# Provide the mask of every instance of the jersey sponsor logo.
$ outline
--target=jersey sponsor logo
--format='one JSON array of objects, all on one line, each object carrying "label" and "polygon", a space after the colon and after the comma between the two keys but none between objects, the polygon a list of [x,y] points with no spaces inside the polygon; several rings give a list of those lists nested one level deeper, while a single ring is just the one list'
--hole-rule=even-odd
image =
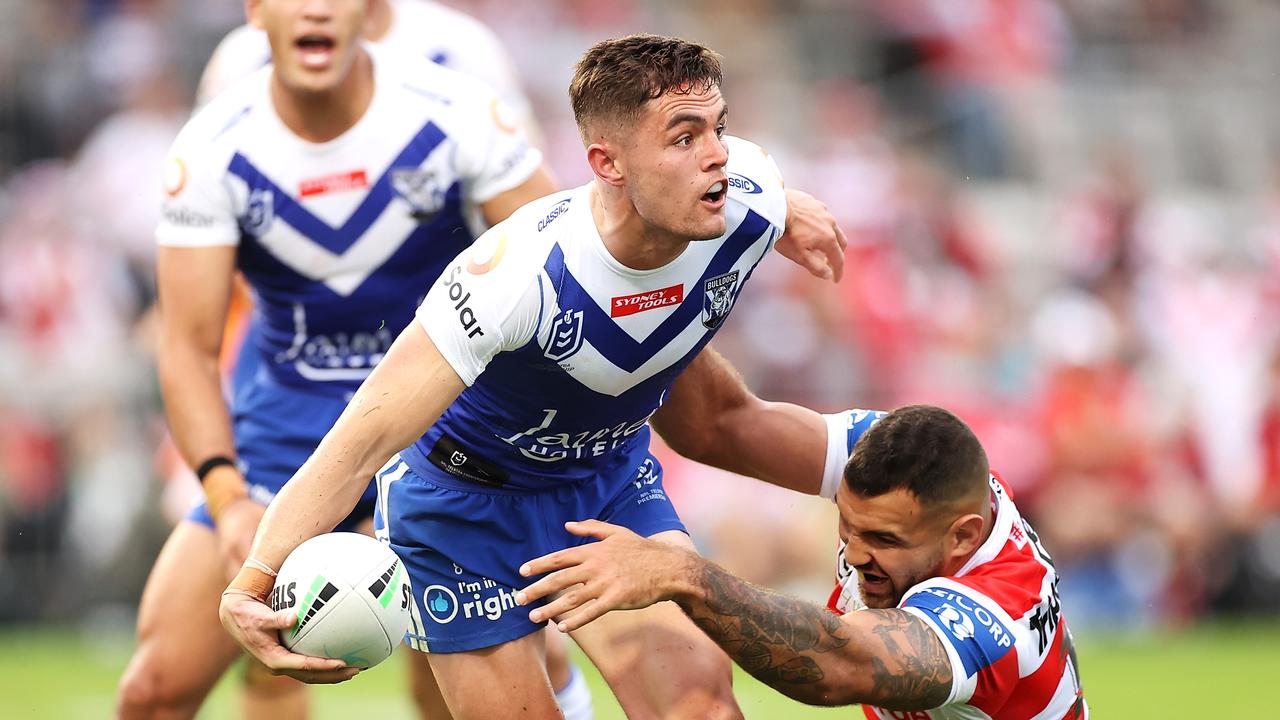
[{"label": "jersey sponsor logo", "polygon": [[436,177],[435,171],[420,168],[400,168],[392,170],[391,184],[394,191],[410,205],[412,218],[420,222],[430,221],[439,212],[445,203],[446,186]]},{"label": "jersey sponsor logo", "polygon": [[171,157],[166,164],[163,180],[163,190],[168,197],[173,198],[180,194],[185,187],[188,175],[184,161],[178,157]]},{"label": "jersey sponsor logo", "polygon": [[550,463],[572,458],[576,459],[602,456],[626,444],[646,426],[652,413],[636,420],[626,420],[611,426],[590,430],[565,432],[550,427],[559,411],[555,409],[543,409],[543,421],[537,426],[503,439],[507,443],[515,446],[524,457],[541,462]]},{"label": "jersey sponsor logo", "polygon": [[508,611],[517,607],[514,590],[500,585],[490,578],[480,577],[473,581],[458,580],[453,589],[442,585],[432,585],[424,592],[424,603],[429,617],[438,624],[448,624],[456,619],[497,621]]},{"label": "jersey sponsor logo", "polygon": [[[477,262],[477,258],[473,256],[470,260],[466,268],[468,273],[474,275],[481,275],[486,273],[495,268],[501,261],[505,253],[508,237],[504,233],[499,236],[492,254],[487,259],[482,262]],[[478,249],[472,252],[479,252],[482,250]]]},{"label": "jersey sponsor logo", "polygon": [[243,219],[242,224],[246,232],[256,237],[262,237],[270,227],[275,218],[274,207],[274,195],[272,191],[267,189],[253,189],[249,196],[246,213]]},{"label": "jersey sponsor logo", "polygon": [[735,270],[708,279],[703,283],[704,297],[703,309],[701,318],[703,325],[709,329],[716,329],[729,314],[734,300],[736,287],[738,283],[739,271]]},{"label": "jersey sponsor logo", "polygon": [[519,128],[518,124],[511,116],[512,114],[509,108],[497,96],[492,100],[490,108],[492,121],[497,128],[503,132],[509,134],[513,134],[517,132]]},{"label": "jersey sponsor logo", "polygon": [[457,311],[459,323],[469,338],[483,336],[484,332],[473,310],[468,304],[472,297],[471,292],[465,289],[457,277],[462,270],[461,265],[455,265],[450,272],[441,282],[447,289],[449,299],[454,302],[453,309]]},{"label": "jersey sponsor logo", "polygon": [[760,194],[762,191],[762,187],[751,179],[735,173],[727,172],[729,188],[737,190],[745,194]]},{"label": "jersey sponsor logo", "polygon": [[630,295],[613,297],[611,301],[610,316],[615,318],[627,316],[658,308],[680,304],[684,299],[684,284],[679,284],[664,288]]},{"label": "jersey sponsor logo", "polygon": [[928,587],[908,597],[902,606],[918,608],[931,615],[958,652],[968,675],[972,676],[984,667],[988,667],[1012,649],[1014,642],[1013,636],[1006,626],[988,609],[968,596],[945,588]]},{"label": "jersey sponsor logo", "polygon": [[451,589],[442,585],[430,585],[423,591],[423,604],[428,616],[435,622],[439,624],[446,624],[450,622],[456,617],[459,607],[458,598]]},{"label": "jersey sponsor logo", "polygon": [[551,326],[548,344],[544,351],[544,355],[550,360],[558,362],[565,360],[576,353],[581,349],[583,341],[583,311],[568,309],[558,315]]},{"label": "jersey sponsor logo", "polygon": [[332,192],[340,192],[360,189],[368,187],[368,178],[364,169],[342,173],[338,173],[318,178],[302,180],[299,185],[299,196],[305,198]]},{"label": "jersey sponsor logo", "polygon": [[166,202],[162,209],[163,219],[170,224],[183,227],[194,228],[212,227],[216,220],[213,216],[200,213],[186,207]]},{"label": "jersey sponsor logo", "polygon": [[540,233],[555,220],[567,211],[570,205],[571,199],[567,199],[559,202],[551,208],[546,217],[539,221],[537,225],[537,229]]},{"label": "jersey sponsor logo", "polygon": [[882,720],[930,720],[931,717],[928,711],[893,711],[871,706],[864,706],[872,708],[878,718]]}]

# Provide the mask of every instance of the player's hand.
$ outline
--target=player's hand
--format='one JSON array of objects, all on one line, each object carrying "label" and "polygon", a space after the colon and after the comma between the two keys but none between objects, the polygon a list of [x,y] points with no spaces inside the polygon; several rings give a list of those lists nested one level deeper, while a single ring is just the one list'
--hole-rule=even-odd
[{"label": "player's hand", "polygon": [[825,204],[809,194],[799,190],[787,189],[786,193],[787,199],[787,213],[785,233],[776,241],[775,247],[779,253],[807,270],[816,277],[839,282],[843,274],[844,262],[844,252],[849,242]]},{"label": "player's hand", "polygon": [[257,530],[266,508],[253,500],[246,497],[235,501],[223,508],[214,524],[221,554],[228,570],[228,577],[232,577],[243,564],[248,555]]},{"label": "player's hand", "polygon": [[599,538],[598,542],[554,552],[525,563],[520,569],[520,575],[527,577],[546,573],[550,574],[517,593],[516,603],[522,605],[560,593],[546,605],[530,612],[530,620],[538,624],[555,617],[559,631],[570,632],[613,610],[639,609],[669,598],[673,593],[672,586],[683,566],[682,560],[689,552],[669,544],[641,537],[628,529],[596,520],[565,523],[566,529],[574,535]]},{"label": "player's hand", "polygon": [[318,684],[330,684],[344,682],[359,673],[360,668],[348,667],[342,660],[312,657],[291,652],[280,644],[278,633],[293,626],[297,619],[297,613],[290,610],[274,612],[266,604],[247,594],[231,590],[223,594],[219,610],[221,622],[233,639],[274,674],[287,675],[305,683]]}]

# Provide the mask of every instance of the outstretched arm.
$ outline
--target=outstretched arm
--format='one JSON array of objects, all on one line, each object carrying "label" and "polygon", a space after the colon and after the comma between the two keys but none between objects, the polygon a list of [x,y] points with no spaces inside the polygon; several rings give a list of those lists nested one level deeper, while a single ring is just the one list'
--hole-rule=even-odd
[{"label": "outstretched arm", "polygon": [[652,419],[652,426],[675,451],[692,460],[808,494],[817,494],[822,490],[828,452],[828,433],[825,419],[821,414],[795,404],[765,401],[751,393],[734,367],[711,347],[707,345],[675,381],[666,401]]},{"label": "outstretched arm", "polygon": [[637,536],[627,529],[593,520],[565,525],[575,535],[600,538],[598,542],[548,554],[521,567],[523,576],[551,573],[516,595],[521,605],[562,592],[555,600],[529,614],[534,623],[556,618],[561,631],[571,631],[614,609],[639,609],[663,600],[674,600],[695,623],[749,673],[782,693],[806,703],[828,705],[867,703],[894,710],[921,710],[939,707],[949,698],[953,680],[951,663],[942,642],[922,619],[902,609],[860,610],[840,617],[819,605],[754,586],[687,550]]}]

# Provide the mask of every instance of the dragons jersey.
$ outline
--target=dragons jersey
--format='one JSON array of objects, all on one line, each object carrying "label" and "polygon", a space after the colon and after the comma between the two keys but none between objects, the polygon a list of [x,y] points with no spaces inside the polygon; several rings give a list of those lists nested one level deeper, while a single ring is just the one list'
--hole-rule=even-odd
[{"label": "dragons jersey", "polygon": [[[990,477],[994,524],[991,534],[955,576],[931,578],[908,589],[898,607],[925,620],[942,642],[950,658],[954,680],[950,696],[944,705],[931,711],[894,711],[863,705],[865,716],[874,720],[912,720],[1041,719],[1088,718],[1088,708],[1083,695],[1072,638],[1061,611],[1056,568],[1029,523],[1020,514],[1004,481],[994,474]],[[886,413],[852,410],[827,417],[830,442],[844,440],[848,458],[862,434]],[[840,614],[865,608],[857,591],[857,571],[845,562],[843,542],[838,552],[837,585],[827,605]]]},{"label": "dragons jersey", "polygon": [[533,489],[613,471],[612,461],[648,444],[648,418],[658,408],[673,380],[719,329],[751,273],[782,232],[787,203],[775,164],[759,147],[740,139],[726,138],[729,151],[725,234],[714,240],[691,243],[679,257],[661,268],[639,271],[622,266],[608,252],[596,228],[590,208],[591,184],[534,201],[494,228],[447,268],[418,311],[418,318],[441,353],[469,386],[422,439],[402,454],[411,467],[425,469],[433,452],[458,458],[484,458],[488,467],[458,469],[481,481]]},{"label": "dragons jersey", "polygon": [[366,45],[374,63],[375,91],[370,106],[355,126],[334,140],[319,144],[305,142],[289,131],[275,113],[268,91],[271,69],[264,68],[227,90],[194,116],[174,143],[170,157],[158,243],[171,246],[238,246],[238,265],[254,290],[256,308],[250,334],[262,371],[279,384],[342,396],[353,390],[380,359],[449,260],[472,242],[481,224],[477,205],[523,183],[540,166],[541,156],[507,118],[505,106],[491,91],[469,78],[423,60],[388,59],[383,51]]},{"label": "dragons jersey", "polygon": [[[511,110],[515,120],[522,123],[529,122],[531,107],[520,86],[514,65],[496,34],[481,22],[463,13],[435,2],[424,0],[389,0],[393,18],[387,32],[378,44],[396,52],[422,58],[483,81],[496,91]],[[212,56],[200,81],[197,105],[203,105],[227,88],[270,62],[270,49],[265,33],[246,24],[233,30],[222,40]]]}]

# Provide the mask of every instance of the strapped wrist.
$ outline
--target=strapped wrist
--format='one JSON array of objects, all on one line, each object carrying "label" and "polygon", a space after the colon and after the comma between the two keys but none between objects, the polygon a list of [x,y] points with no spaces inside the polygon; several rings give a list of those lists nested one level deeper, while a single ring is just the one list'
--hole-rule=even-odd
[{"label": "strapped wrist", "polygon": [[274,577],[256,568],[247,565],[242,567],[223,594],[232,593],[243,594],[265,603],[274,586]]},{"label": "strapped wrist", "polygon": [[248,489],[243,477],[235,466],[221,465],[206,473],[202,483],[205,493],[208,510],[215,523],[226,508],[240,500],[248,498]]}]

